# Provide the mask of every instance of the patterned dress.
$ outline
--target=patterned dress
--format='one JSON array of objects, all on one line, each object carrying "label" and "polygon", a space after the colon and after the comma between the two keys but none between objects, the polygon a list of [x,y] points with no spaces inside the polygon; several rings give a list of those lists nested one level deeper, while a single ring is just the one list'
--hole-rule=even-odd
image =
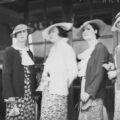
[{"label": "patterned dress", "polygon": [[[109,59],[109,53],[105,46],[101,43],[99,42],[95,44],[95,45],[88,49],[90,51],[88,51],[84,54],[83,54],[85,57],[85,62],[82,62],[82,69],[84,66],[83,67],[84,63],[86,65],[87,63],[86,70],[82,70],[82,72],[83,72],[81,77],[83,78],[81,84],[81,93],[84,92],[88,92],[91,97],[85,102],[87,103],[82,102],[80,108],[79,116],[78,120],[109,120],[103,118],[107,118],[107,114],[106,109],[104,105],[105,91],[105,84],[107,79],[107,75],[106,72],[102,66],[103,63],[107,63]],[[105,112],[102,111],[104,110]],[[87,56],[86,54],[87,52]],[[79,72],[81,72],[80,70]],[[80,73],[79,75],[81,75]]]},{"label": "patterned dress", "polygon": [[83,110],[82,112],[82,110],[80,111],[78,120],[103,120],[103,103],[101,99],[98,99],[94,100],[92,104],[95,104],[93,105],[89,108],[87,110]]},{"label": "patterned dress", "polygon": [[[115,85],[115,102],[114,115],[114,120],[120,120],[120,75],[118,71],[117,73],[117,77]],[[115,50],[115,63],[117,70],[120,70],[120,45],[118,45]]]},{"label": "patterned dress", "polygon": [[62,96],[54,94],[49,94],[49,91],[47,87],[43,92],[42,97],[42,102],[41,111],[41,115],[40,120],[67,120],[67,96]]},{"label": "patterned dress", "polygon": [[30,81],[30,73],[29,68],[28,66],[24,66],[24,77],[25,75],[24,80],[24,97],[16,97],[16,104],[19,109],[20,114],[17,116],[13,116],[15,117],[9,116],[10,109],[11,110],[13,107],[13,105],[9,103],[6,103],[6,120],[35,120],[35,101],[33,97],[32,98],[32,94],[30,88],[31,87],[30,84],[31,84]]},{"label": "patterned dress", "polygon": [[120,120],[120,90],[118,90],[116,89],[117,85],[115,83],[115,105],[114,116],[114,120]]}]

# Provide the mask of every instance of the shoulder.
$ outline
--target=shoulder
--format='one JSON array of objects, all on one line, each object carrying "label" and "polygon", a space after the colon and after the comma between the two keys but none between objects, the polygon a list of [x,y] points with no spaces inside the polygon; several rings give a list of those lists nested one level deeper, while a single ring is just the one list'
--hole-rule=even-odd
[{"label": "shoulder", "polygon": [[73,48],[70,44],[66,43],[65,45],[64,43],[64,50],[67,52],[74,52],[75,53]]},{"label": "shoulder", "polygon": [[5,49],[5,50],[3,54],[3,60],[4,58],[3,62],[7,61],[8,62],[12,61],[13,59],[14,50],[11,46],[6,48]]},{"label": "shoulder", "polygon": [[10,46],[6,48],[4,52],[3,56],[9,58],[9,59],[13,59],[13,57],[19,57],[20,56],[19,51],[15,49],[11,46]]},{"label": "shoulder", "polygon": [[5,49],[4,53],[7,54],[13,54],[14,50],[15,51],[13,47],[10,46],[6,48]]},{"label": "shoulder", "polygon": [[100,42],[95,46],[99,49],[104,48],[106,48],[104,44],[101,42]]},{"label": "shoulder", "polygon": [[96,46],[96,51],[100,52],[98,51],[103,52],[107,52],[108,54],[108,49],[107,48],[103,43],[99,42]]},{"label": "shoulder", "polygon": [[10,47],[5,48],[5,51],[13,51],[14,50],[13,47],[9,46]]}]

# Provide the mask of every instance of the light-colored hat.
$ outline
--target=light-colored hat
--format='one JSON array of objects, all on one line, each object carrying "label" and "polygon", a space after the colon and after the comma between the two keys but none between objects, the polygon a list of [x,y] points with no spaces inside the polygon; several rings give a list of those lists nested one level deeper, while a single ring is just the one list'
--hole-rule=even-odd
[{"label": "light-colored hat", "polygon": [[30,34],[31,33],[33,32],[33,28],[30,27],[24,24],[20,24],[16,26],[13,31],[10,35],[13,36],[17,33],[24,30],[28,30]]},{"label": "light-colored hat", "polygon": [[115,16],[116,19],[113,25],[111,30],[113,31],[117,31],[120,30],[117,26],[117,24],[120,20],[120,12],[116,14],[118,15]]},{"label": "light-colored hat", "polygon": [[87,21],[83,23],[83,24],[79,29],[77,35],[78,37],[82,37],[82,33],[85,26],[91,23],[95,23],[99,28],[99,36],[101,36],[101,34],[102,34],[104,30],[106,25],[102,20],[98,19],[94,19],[94,20]]},{"label": "light-colored hat", "polygon": [[47,40],[50,40],[49,33],[50,30],[54,27],[60,26],[61,27],[65,30],[68,31],[71,29],[73,24],[72,23],[64,22],[60,22],[62,23],[57,23],[52,25],[45,29],[42,33],[42,37]]}]

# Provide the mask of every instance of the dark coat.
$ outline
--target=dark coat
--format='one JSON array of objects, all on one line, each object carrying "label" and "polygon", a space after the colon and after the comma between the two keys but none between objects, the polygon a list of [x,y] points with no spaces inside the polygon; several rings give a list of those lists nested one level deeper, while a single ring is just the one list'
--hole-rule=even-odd
[{"label": "dark coat", "polygon": [[[13,47],[9,47],[5,49],[4,57],[3,58],[3,64],[2,79],[2,83],[3,87],[2,85],[3,90],[2,92],[4,100],[5,99],[6,99],[10,97],[23,97],[24,95],[24,67],[21,63],[21,57],[19,51],[14,49]],[[33,65],[29,67],[30,69],[31,74],[30,78],[31,82],[31,90],[34,95],[34,93],[36,84],[35,80],[34,71],[34,67]],[[33,57],[33,56],[31,52],[29,50],[28,53],[29,54],[32,59]]]},{"label": "dark coat", "polygon": [[110,54],[109,53],[107,49],[102,43],[98,43],[95,47],[94,51],[92,52],[91,57],[88,62],[86,73],[86,80],[85,91],[89,94],[90,94],[91,97],[96,98],[105,98],[106,86],[106,80],[108,80],[107,72],[102,66],[103,63],[108,63],[109,61]]}]

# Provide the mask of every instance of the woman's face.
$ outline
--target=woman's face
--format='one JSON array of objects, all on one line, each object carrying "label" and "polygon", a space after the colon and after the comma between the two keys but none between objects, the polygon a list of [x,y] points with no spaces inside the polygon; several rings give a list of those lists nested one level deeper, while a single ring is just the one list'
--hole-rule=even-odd
[{"label": "woman's face", "polygon": [[120,20],[119,20],[116,25],[117,28],[120,29]]},{"label": "woman's face", "polygon": [[59,32],[57,28],[55,27],[50,30],[49,35],[51,42],[55,43],[57,40],[58,34]]},{"label": "woman's face", "polygon": [[21,31],[17,33],[16,34],[16,39],[20,42],[26,42],[28,35],[28,31],[26,30],[22,30],[24,31]]},{"label": "woman's face", "polygon": [[82,36],[84,40],[90,40],[94,37],[96,36],[97,30],[94,30],[92,26],[89,24],[87,24],[83,29]]}]

